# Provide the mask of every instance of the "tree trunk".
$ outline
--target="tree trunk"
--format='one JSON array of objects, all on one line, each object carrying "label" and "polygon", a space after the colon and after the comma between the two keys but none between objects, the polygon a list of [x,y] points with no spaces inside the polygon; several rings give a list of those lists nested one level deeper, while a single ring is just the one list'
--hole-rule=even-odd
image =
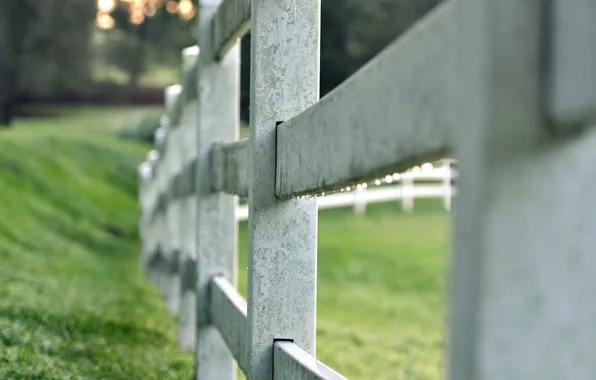
[{"label": "tree trunk", "polygon": [[140,84],[140,80],[143,70],[141,64],[142,66],[142,61],[144,61],[144,57],[140,56],[136,56],[136,58],[134,58],[138,61],[136,63],[130,72],[129,81],[129,85],[130,89],[134,91],[138,90]]},{"label": "tree trunk", "polygon": [[139,89],[141,76],[144,72],[146,68],[146,51],[147,29],[147,25],[150,19],[145,19],[145,21],[140,25],[136,31],[137,37],[137,43],[136,50],[135,59],[134,63],[130,71],[129,84],[130,88],[135,91]]},{"label": "tree trunk", "polygon": [[16,114],[18,105],[20,69],[26,48],[26,39],[29,27],[36,16],[36,11],[34,3],[28,0],[0,0],[0,14],[2,15],[0,25],[0,33],[4,35],[4,47],[0,46],[0,126],[6,127],[10,126]]},{"label": "tree trunk", "polygon": [[6,67],[3,67],[1,60],[0,63],[0,127],[5,128],[10,126],[16,113],[17,101],[16,76],[14,72]]}]

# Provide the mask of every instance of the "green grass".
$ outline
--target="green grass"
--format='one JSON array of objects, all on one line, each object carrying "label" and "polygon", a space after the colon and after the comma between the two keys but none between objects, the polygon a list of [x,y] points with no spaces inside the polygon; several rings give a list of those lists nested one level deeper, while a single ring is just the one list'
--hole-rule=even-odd
[{"label": "green grass", "polygon": [[[166,314],[161,298],[142,276],[138,256],[136,166],[149,148],[115,138],[115,127],[131,122],[143,112],[120,109],[62,111],[59,118],[23,121],[12,130],[0,133],[0,259],[4,263],[0,268],[0,379],[189,379],[192,375],[192,355],[177,353],[175,317]],[[438,379],[442,377],[444,301],[448,219],[437,201],[416,203],[416,213],[402,214],[397,203],[370,206],[365,217],[356,218],[348,208],[321,212],[319,224],[319,281],[317,349],[319,359],[353,379]],[[243,222],[240,229],[240,289],[245,295],[248,236]]]},{"label": "green grass", "polygon": [[189,379],[192,374],[192,359],[177,352],[175,341],[175,319],[166,313],[158,293],[148,286],[140,272],[137,246],[136,167],[147,148],[117,140],[101,130],[109,129],[125,115],[116,111],[88,111],[83,113],[68,113],[56,119],[21,122],[14,129],[0,132],[0,271],[0,379]]}]

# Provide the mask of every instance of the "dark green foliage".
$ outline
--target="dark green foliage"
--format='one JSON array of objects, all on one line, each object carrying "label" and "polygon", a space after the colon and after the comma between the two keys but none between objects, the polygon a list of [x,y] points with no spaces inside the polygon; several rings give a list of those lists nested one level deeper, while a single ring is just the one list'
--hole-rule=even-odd
[{"label": "dark green foliage", "polygon": [[9,123],[17,110],[19,97],[24,93],[35,93],[42,94],[53,92],[80,90],[90,83],[90,39],[95,11],[94,1],[66,0],[1,0],[0,5],[0,125]]},{"label": "dark green foliage", "polygon": [[157,114],[148,114],[144,116],[138,121],[134,127],[121,129],[119,132],[120,136],[125,139],[138,141],[149,144],[154,144],[154,134],[157,129],[160,125],[161,115],[156,113]]}]

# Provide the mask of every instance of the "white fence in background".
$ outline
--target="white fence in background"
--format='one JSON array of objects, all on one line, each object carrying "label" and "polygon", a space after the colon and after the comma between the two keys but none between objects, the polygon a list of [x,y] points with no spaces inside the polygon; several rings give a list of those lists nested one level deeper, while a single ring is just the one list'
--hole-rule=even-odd
[{"label": "white fence in background", "polygon": [[[171,311],[179,313],[180,348],[196,351],[198,380],[234,380],[235,360],[250,380],[278,379],[337,379],[344,378],[315,359],[317,210],[325,202],[338,204],[350,198],[361,212],[361,185],[382,174],[403,171],[413,163],[437,160],[452,152],[458,164],[458,199],[454,213],[452,268],[450,288],[448,367],[450,380],[593,379],[596,373],[596,303],[589,301],[596,286],[596,217],[593,190],[596,186],[596,75],[596,8],[592,0],[538,1],[446,0],[335,90],[319,100],[320,0],[201,0],[200,5],[199,46],[185,50],[185,83],[166,90],[166,117],[157,137],[160,153],[152,152],[142,167],[140,194],[143,261],[150,280],[160,287]],[[250,139],[239,140],[239,38],[251,28],[251,90]],[[247,303],[237,292],[237,197],[249,197],[250,233]],[[412,186],[401,176],[405,208],[411,208]],[[393,191],[389,188],[366,192],[369,202]],[[349,188],[358,191],[314,199],[322,194]]]},{"label": "white fence in background", "polygon": [[[403,211],[410,211],[414,209],[415,199],[435,198],[442,199],[445,210],[451,211],[452,198],[455,194],[455,189],[452,182],[457,175],[450,165],[440,167],[422,170],[417,166],[412,170],[400,174],[396,173],[372,182],[370,187],[367,183],[358,184],[352,188],[341,189],[339,193],[317,197],[317,206],[319,210],[353,206],[354,214],[358,216],[365,214],[367,204],[400,201]],[[237,220],[248,220],[248,205],[239,205],[236,210]],[[424,181],[423,185],[415,182]]]}]

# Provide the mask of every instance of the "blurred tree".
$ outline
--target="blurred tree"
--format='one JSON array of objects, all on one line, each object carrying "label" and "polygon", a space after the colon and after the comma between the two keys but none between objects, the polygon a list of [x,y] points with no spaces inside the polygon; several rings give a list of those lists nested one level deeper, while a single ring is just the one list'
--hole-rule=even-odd
[{"label": "blurred tree", "polygon": [[321,93],[325,94],[341,83],[403,33],[422,17],[438,4],[442,0],[322,0],[321,76]]},{"label": "blurred tree", "polygon": [[18,109],[19,97],[23,92],[32,92],[41,93],[50,91],[75,89],[84,86],[89,78],[89,48],[91,27],[94,14],[94,2],[79,0],[0,0],[0,125],[9,126]]},{"label": "blurred tree", "polygon": [[390,43],[407,30],[438,4],[442,0],[345,0],[344,19],[349,20],[347,42],[348,54],[356,61],[356,65],[360,66],[372,58]]},{"label": "blurred tree", "polygon": [[157,63],[168,64],[178,68],[181,64],[181,49],[196,43],[196,12],[198,0],[138,0],[130,1],[104,0],[105,6],[98,14],[98,26],[103,29],[107,39],[107,43],[103,45],[103,59],[107,65],[113,65],[128,74],[129,85],[134,88],[138,87],[141,75],[146,71],[151,63]]},{"label": "blurred tree", "polygon": [[31,1],[25,0],[3,0],[0,4],[0,126],[6,126],[10,125],[16,111],[20,73],[19,69],[22,65],[26,46],[26,38],[31,25],[35,21],[36,15],[35,8]]}]

